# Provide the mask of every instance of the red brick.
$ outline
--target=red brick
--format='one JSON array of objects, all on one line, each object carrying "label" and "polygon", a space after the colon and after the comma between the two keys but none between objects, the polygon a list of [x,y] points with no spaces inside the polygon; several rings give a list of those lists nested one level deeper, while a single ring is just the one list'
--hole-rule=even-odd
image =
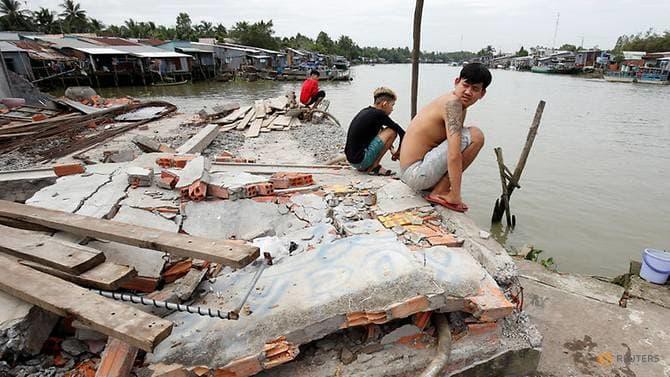
[{"label": "red brick", "polygon": [[223,163],[227,162],[231,162],[233,161],[233,157],[225,156],[218,156],[215,158],[215,162]]},{"label": "red brick", "polygon": [[36,114],[31,117],[32,121],[36,121],[35,122],[47,119],[47,116],[41,113],[37,114]]},{"label": "red brick", "polygon": [[229,157],[234,158],[234,154],[232,152],[228,151],[224,151],[222,152],[221,152],[219,156],[222,157]]},{"label": "red brick", "polygon": [[156,160],[156,164],[161,167],[163,168],[167,168],[174,167],[175,165],[175,161],[173,157],[161,157]]},{"label": "red brick", "polygon": [[246,198],[252,198],[256,196],[258,196],[258,190],[256,185],[255,184],[252,184],[244,186],[243,191],[243,197]]},{"label": "red brick", "polygon": [[212,196],[216,197],[220,199],[228,199],[229,197],[229,192],[227,188],[225,187],[210,184],[209,186],[208,184],[208,190],[207,192]]},{"label": "red brick", "polygon": [[274,194],[274,187],[272,183],[258,183],[260,184],[256,184],[258,195],[263,196],[269,196]]},{"label": "red brick", "polygon": [[423,312],[417,313],[414,317],[414,323],[419,329],[424,330],[426,327],[430,319],[432,312],[433,311],[428,311],[430,312]]},{"label": "red brick", "polygon": [[63,164],[55,165],[53,168],[54,173],[58,176],[63,176],[76,174],[80,174],[85,172],[84,166],[78,163],[72,163],[68,164]]},{"label": "red brick", "polygon": [[207,190],[207,184],[198,180],[191,184],[188,189],[190,200],[198,201],[202,200],[206,198]]},{"label": "red brick", "polygon": [[177,184],[179,180],[179,176],[169,171],[164,170],[162,171],[161,172],[160,179],[167,185],[172,188],[174,188],[176,184]]},{"label": "red brick", "polygon": [[175,166],[179,168],[183,168],[186,166],[187,162],[195,158],[195,156],[189,156],[178,156],[174,157],[174,162]]},{"label": "red brick", "polygon": [[277,189],[284,188],[306,186],[314,184],[313,178],[311,174],[297,173],[276,173],[271,176],[271,181]]},{"label": "red brick", "polygon": [[486,323],[476,323],[468,324],[468,334],[476,336],[487,335],[493,335],[497,331],[498,327],[496,322],[490,322]]},{"label": "red brick", "polygon": [[393,319],[404,318],[408,317],[413,314],[424,311],[429,308],[429,303],[428,299],[424,296],[417,296],[402,303],[395,305],[390,308],[390,314]]}]

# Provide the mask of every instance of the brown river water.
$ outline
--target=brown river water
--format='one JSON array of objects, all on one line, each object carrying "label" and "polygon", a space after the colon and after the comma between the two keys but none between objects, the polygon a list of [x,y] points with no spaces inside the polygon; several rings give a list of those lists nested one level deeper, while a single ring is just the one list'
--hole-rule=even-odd
[{"label": "brown river water", "polygon": [[[492,83],[485,98],[470,109],[466,123],[478,126],[486,134],[486,145],[463,178],[463,196],[470,208],[469,213],[482,229],[489,230],[509,248],[518,248],[528,243],[544,251],[540,258],[552,257],[561,271],[611,276],[627,272],[629,259],[639,259],[643,248],[670,249],[670,86],[660,86],[611,83],[568,76],[545,75],[527,72],[494,70]],[[229,83],[207,82],[171,87],[112,88],[100,91],[103,96],[125,95],[166,100],[178,105],[181,112],[197,112],[204,107],[234,100],[246,105],[256,99],[282,95],[288,90],[299,91],[300,83],[261,81],[252,83],[238,82]],[[354,81],[348,82],[321,82],[331,104],[330,110],[346,128],[358,110],[370,104],[373,89],[381,85],[393,88],[400,95],[392,117],[405,128],[409,121],[410,65],[353,66]],[[495,199],[501,194],[499,175],[493,148],[502,147],[506,163],[512,170],[520,154],[539,99],[547,102],[540,128],[520,183],[522,189],[514,192],[511,202],[512,213],[517,216],[517,227],[510,233],[497,228],[491,229],[490,217]],[[460,68],[443,65],[422,65],[420,69],[419,107],[451,88]]]}]

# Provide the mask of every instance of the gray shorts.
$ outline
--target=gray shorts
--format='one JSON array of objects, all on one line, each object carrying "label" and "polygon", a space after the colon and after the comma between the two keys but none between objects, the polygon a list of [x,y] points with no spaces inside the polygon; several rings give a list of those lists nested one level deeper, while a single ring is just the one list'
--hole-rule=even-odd
[{"label": "gray shorts", "polygon": [[[448,170],[448,140],[445,139],[441,144],[426,153],[423,159],[415,162],[407,168],[400,170],[400,179],[413,189],[418,191],[430,189],[438,183],[442,177],[446,175]],[[462,128],[461,135],[461,153],[472,143],[470,127]]]}]

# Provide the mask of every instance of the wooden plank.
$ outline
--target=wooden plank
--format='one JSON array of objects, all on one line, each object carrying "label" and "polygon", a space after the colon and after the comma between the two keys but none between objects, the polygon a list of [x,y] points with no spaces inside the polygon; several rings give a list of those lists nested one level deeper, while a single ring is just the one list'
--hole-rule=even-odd
[{"label": "wooden plank", "polygon": [[279,115],[275,120],[273,124],[276,125],[284,127],[284,126],[288,126],[290,122],[292,117],[291,117],[284,115]]},{"label": "wooden plank", "polygon": [[236,121],[236,122],[229,124],[225,125],[220,128],[220,132],[226,132],[230,131],[234,129],[238,126],[239,122],[240,121]]},{"label": "wooden plank", "polygon": [[288,98],[285,96],[281,96],[279,97],[271,98],[270,101],[270,107],[279,110],[284,110],[287,106],[288,102]]},{"label": "wooden plank", "polygon": [[9,227],[0,224],[0,233],[2,236],[0,239],[0,251],[21,258],[38,263],[72,274],[79,274],[92,268],[104,262],[105,258],[104,254],[97,250],[73,243],[64,242],[43,234]]},{"label": "wooden plank", "polygon": [[245,136],[245,137],[250,138],[258,137],[260,133],[261,126],[264,120],[260,118],[256,118],[252,123]]},{"label": "wooden plank", "polygon": [[265,104],[263,100],[256,100],[254,103],[255,118],[261,118],[265,116],[266,112],[265,108]]},{"label": "wooden plank", "polygon": [[37,271],[4,257],[0,257],[0,263],[3,267],[3,272],[0,276],[0,289],[11,295],[63,317],[73,317],[92,329],[125,342],[151,353],[155,347],[170,334],[172,327],[171,322],[146,313],[130,305],[104,298],[95,293],[71,283],[44,273]]},{"label": "wooden plank", "polygon": [[265,115],[269,114],[274,110],[271,108],[271,104],[270,99],[265,99],[264,101]]},{"label": "wooden plank", "polygon": [[140,247],[162,251],[175,255],[212,261],[236,268],[240,268],[249,264],[259,256],[259,247],[240,244],[226,240],[215,240],[164,231],[152,228],[126,224],[119,222],[100,219],[54,210],[47,209],[0,200],[0,216],[12,218],[83,236],[112,241]]},{"label": "wooden plank", "polygon": [[92,288],[104,290],[117,290],[126,282],[137,276],[137,272],[133,267],[107,262],[101,264],[89,270],[78,275],[67,273],[38,263],[26,261],[19,261],[22,265],[30,267],[34,269],[63,279],[88,288]]},{"label": "wooden plank", "polygon": [[274,121],[278,116],[279,115],[271,115],[271,116],[265,119],[262,124],[261,128],[268,128]]},{"label": "wooden plank", "polygon": [[250,106],[244,106],[234,111],[230,114],[224,117],[217,121],[215,121],[215,123],[224,124],[235,122],[237,120],[245,116],[252,107]]},{"label": "wooden plank", "polygon": [[247,126],[251,120],[255,116],[255,112],[256,111],[252,110],[248,112],[245,117],[241,120],[236,128],[238,130],[244,130]]},{"label": "wooden plank", "polygon": [[118,339],[109,337],[103,353],[100,364],[96,372],[95,377],[129,377],[135,363],[139,349],[130,345]]},{"label": "wooden plank", "polygon": [[177,149],[177,153],[182,154],[193,154],[202,152],[218,135],[219,133],[220,126],[216,124],[210,124],[205,126],[202,130],[192,137],[181,146]]}]

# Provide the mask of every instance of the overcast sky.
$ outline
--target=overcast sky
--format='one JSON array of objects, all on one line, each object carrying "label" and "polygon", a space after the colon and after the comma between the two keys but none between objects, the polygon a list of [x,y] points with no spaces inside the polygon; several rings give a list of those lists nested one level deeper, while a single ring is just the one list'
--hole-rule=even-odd
[{"label": "overcast sky", "polygon": [[[585,47],[612,48],[619,35],[637,33],[652,27],[659,31],[670,29],[670,0],[613,0],[605,1],[583,0],[426,0],[424,7],[422,29],[422,50],[439,51],[478,50],[488,44],[504,51],[518,50],[520,46],[552,45],[558,12],[560,17],[555,47],[565,43],[579,45],[583,37]],[[213,1],[197,0],[85,0],[80,3],[90,17],[102,20],[106,24],[121,24],[129,18],[139,21],[153,21],[159,24],[174,25],[178,12],[187,12],[195,24],[203,20],[231,27],[237,21],[273,20],[276,36],[292,36],[299,32],[314,38],[322,29],[335,39],[341,35],[348,35],[361,46],[377,46],[382,47],[411,46],[414,0],[334,0],[330,1],[276,0]],[[22,0],[32,11],[42,6],[56,10],[61,0]]]}]

